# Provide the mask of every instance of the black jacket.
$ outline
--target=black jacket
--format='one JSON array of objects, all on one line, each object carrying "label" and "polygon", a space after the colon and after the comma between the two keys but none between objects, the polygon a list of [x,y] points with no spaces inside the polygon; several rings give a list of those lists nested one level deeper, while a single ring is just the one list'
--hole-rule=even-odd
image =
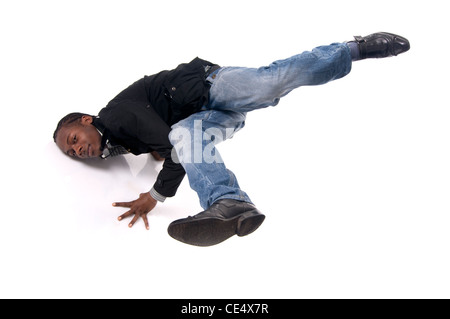
[{"label": "black jacket", "polygon": [[207,74],[218,66],[204,60],[197,58],[187,64],[181,64],[175,70],[161,72],[151,76],[147,76],[137,81],[121,92],[100,111],[94,125],[103,132],[104,138],[108,138],[113,144],[121,145],[135,155],[156,151],[165,159],[163,167],[154,185],[154,189],[160,194],[166,197],[174,196],[185,174],[183,167],[172,160],[171,156],[172,146],[168,137],[172,125],[194,113],[198,112],[209,101],[209,85],[206,81]]}]

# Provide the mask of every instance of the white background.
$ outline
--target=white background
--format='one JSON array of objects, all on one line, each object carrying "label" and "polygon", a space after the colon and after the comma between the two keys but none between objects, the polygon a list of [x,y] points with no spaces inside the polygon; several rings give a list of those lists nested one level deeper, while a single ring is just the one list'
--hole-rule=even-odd
[{"label": "white background", "polygon": [[[448,98],[449,49],[446,1],[264,1],[177,1],[16,1],[0,2],[1,57],[0,84],[2,154],[1,177],[2,181],[0,231],[0,298],[450,298],[450,202],[450,112]],[[132,229],[116,219],[125,209],[112,207],[111,202],[132,200],[151,188],[161,165],[146,156],[133,156],[83,163],[65,157],[51,139],[58,120],[72,110],[95,114],[119,92],[143,76],[170,69],[197,56],[225,66],[258,67],[323,44],[351,40],[353,35],[365,35],[384,30],[406,36],[411,42],[411,51],[396,58],[355,62],[350,76],[324,86],[299,88],[283,99],[278,106],[249,114],[246,128],[219,147],[227,166],[237,174],[240,183],[267,218],[259,230],[246,238],[234,237],[220,245],[208,248],[191,247],[173,240],[165,231],[171,221],[201,212],[197,197],[184,179],[177,196],[160,205],[150,214],[150,232],[140,220]]]}]

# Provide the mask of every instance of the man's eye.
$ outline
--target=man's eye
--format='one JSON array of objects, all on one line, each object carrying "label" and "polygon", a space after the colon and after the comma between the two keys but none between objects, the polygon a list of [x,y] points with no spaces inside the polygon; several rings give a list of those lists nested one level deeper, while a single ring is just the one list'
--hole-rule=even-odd
[{"label": "man's eye", "polygon": [[73,140],[74,144],[76,141],[76,135],[74,135]]}]

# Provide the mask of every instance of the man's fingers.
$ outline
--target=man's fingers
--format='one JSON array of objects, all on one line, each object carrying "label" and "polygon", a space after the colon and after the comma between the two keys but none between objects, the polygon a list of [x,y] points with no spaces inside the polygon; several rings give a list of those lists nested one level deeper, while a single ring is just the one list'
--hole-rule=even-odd
[{"label": "man's fingers", "polygon": [[156,201],[148,193],[144,193],[140,194],[139,198],[133,201],[129,202],[114,202],[112,205],[115,207],[125,207],[130,209],[127,212],[118,217],[119,222],[123,219],[134,215],[131,221],[127,226],[131,228],[141,216],[143,220],[147,231],[149,228],[149,224],[148,220],[147,215],[156,205]]},{"label": "man's fingers", "polygon": [[132,205],[134,201],[130,201],[132,202],[114,202],[112,205],[112,206],[117,207],[125,207],[130,208]]},{"label": "man's fingers", "polygon": [[[112,206],[117,207],[122,207],[131,208],[133,202],[114,202],[112,205]],[[118,217],[118,219],[119,221],[125,218],[130,216],[135,213],[131,211],[131,210],[129,211],[128,211],[122,215]]]},{"label": "man's fingers", "polygon": [[139,217],[138,213],[137,215],[136,213],[132,220],[128,225],[130,228],[132,227]]},{"label": "man's fingers", "polygon": [[130,216],[134,214],[134,212],[130,210],[131,211],[128,211],[120,216],[118,218],[119,221]]},{"label": "man's fingers", "polygon": [[143,214],[142,217],[143,220],[145,225],[146,229],[149,230],[149,223],[148,221],[147,214]]},{"label": "man's fingers", "polygon": [[[140,215],[136,214],[130,210],[117,218],[120,222],[121,220],[130,216],[134,214],[134,216],[130,223],[128,225],[130,228],[133,227],[133,226],[138,219]],[[144,222],[146,229],[149,230],[149,224],[147,216],[147,214],[144,214],[141,216]]]}]

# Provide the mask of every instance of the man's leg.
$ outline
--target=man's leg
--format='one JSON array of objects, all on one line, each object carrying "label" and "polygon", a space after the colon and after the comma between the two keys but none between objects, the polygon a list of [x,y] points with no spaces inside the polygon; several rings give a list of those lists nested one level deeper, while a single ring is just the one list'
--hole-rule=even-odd
[{"label": "man's leg", "polygon": [[322,46],[287,59],[276,61],[268,66],[257,68],[233,67],[224,67],[208,78],[211,83],[209,108],[219,110],[234,110],[242,112],[248,112],[253,110],[277,105],[281,97],[285,96],[294,89],[302,86],[319,85],[344,77],[351,71],[352,59],[349,46],[344,43],[337,43],[327,46]]},{"label": "man's leg", "polygon": [[261,225],[265,217],[252,204],[247,194],[241,190],[234,174],[226,168],[214,145],[228,138],[244,126],[246,112],[277,104],[280,98],[299,86],[306,85],[318,85],[345,76],[351,70],[351,57],[348,45],[336,44],[329,46],[316,48],[311,52],[306,52],[288,59],[274,62],[270,66],[257,69],[245,68],[223,68],[209,76],[207,80],[211,83],[210,102],[203,112],[194,114],[174,125],[169,137],[178,158],[187,173],[191,188],[195,190],[205,211],[194,216],[174,221],[169,225],[168,232],[173,238],[190,245],[208,246],[220,243],[233,235],[244,236],[253,232]]},{"label": "man's leg", "polygon": [[253,232],[261,225],[265,218],[255,207],[246,193],[240,189],[235,175],[227,169],[215,146],[222,141],[227,139],[244,126],[245,113],[226,111],[209,110],[194,114],[174,125],[169,137],[177,157],[187,173],[191,188],[197,192],[201,205],[206,210],[197,215],[172,222],[169,226],[168,232],[173,238],[188,244],[200,246],[208,246],[217,244],[234,235],[245,236]]},{"label": "man's leg", "polygon": [[216,201],[222,199],[233,199],[251,203],[250,199],[246,193],[240,189],[238,182],[233,172],[227,169],[215,145],[231,137],[245,125],[246,114],[237,112],[208,110],[194,114],[172,126],[172,130],[169,136],[170,141],[174,146],[179,162],[181,163],[187,174],[191,188],[198,194],[202,208],[206,210]]},{"label": "man's leg", "polygon": [[331,45],[318,47],[314,49],[286,59],[274,62],[268,66],[259,68],[229,67],[223,68],[209,76],[207,80],[211,83],[209,108],[219,110],[233,110],[241,112],[247,112],[257,109],[277,105],[280,99],[294,89],[302,86],[321,85],[346,76],[351,70],[352,62],[368,58],[384,58],[398,55],[410,49],[409,41],[403,37],[390,33],[380,32],[364,37],[356,36],[354,41],[343,43],[335,43]]},{"label": "man's leg", "polygon": [[[277,105],[280,99],[294,89],[302,86],[323,84],[343,77],[351,71],[352,61],[368,58],[379,58],[398,55],[409,50],[409,41],[396,35],[387,33],[379,33],[364,37],[355,37],[356,41],[348,43],[339,43],[320,47],[258,69],[231,67],[222,68],[210,75],[207,80],[211,83],[210,103],[205,107],[206,111],[196,114],[174,126],[170,138],[187,173],[192,187],[199,195],[202,206],[206,210],[198,215],[172,222],[168,230],[169,234],[176,239],[189,244],[204,246],[214,245],[234,235],[244,236],[256,230],[264,221],[264,217],[251,203],[247,195],[241,191],[233,173],[226,169],[214,145],[230,136],[227,129],[233,133],[244,126],[245,113],[257,109]],[[179,132],[190,132],[191,136],[181,142]],[[205,160],[204,155],[217,159],[215,161]],[[196,131],[203,133],[194,135]],[[196,124],[200,128],[195,130]],[[219,140],[214,140],[220,135]]]}]

